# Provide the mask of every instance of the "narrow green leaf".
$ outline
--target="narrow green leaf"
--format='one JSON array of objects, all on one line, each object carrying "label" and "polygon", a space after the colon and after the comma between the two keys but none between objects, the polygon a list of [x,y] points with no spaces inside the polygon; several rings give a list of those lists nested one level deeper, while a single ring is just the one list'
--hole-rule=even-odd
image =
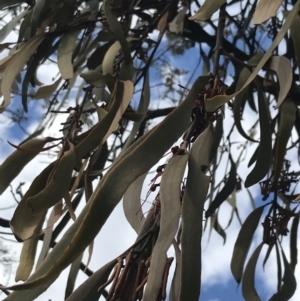
[{"label": "narrow green leaf", "polygon": [[103,74],[98,71],[95,71],[91,70],[93,71],[88,71],[84,73],[80,74],[80,78],[81,76],[87,83],[91,84],[96,87],[101,88],[101,87],[105,87],[108,82],[108,81],[112,81],[112,75],[107,73],[105,74]]},{"label": "narrow green leaf", "polygon": [[291,263],[290,263],[293,273],[294,271],[298,261],[298,252],[297,248],[298,236],[298,227],[300,218],[298,214],[297,216],[294,217],[291,228],[290,237],[290,253]]},{"label": "narrow green leaf", "polygon": [[221,140],[223,136],[223,118],[218,118],[215,126],[214,131],[213,137],[214,137],[212,146],[211,147],[210,162],[212,162],[212,160],[216,160],[217,158],[218,152],[220,145]]},{"label": "narrow green leaf", "polygon": [[275,244],[272,240],[269,244],[267,252],[263,262],[263,269],[268,259]]},{"label": "narrow green leaf", "polygon": [[293,72],[290,60],[287,58],[283,56],[272,56],[270,64],[269,69],[275,71],[277,75],[279,83],[280,88],[276,108],[280,107],[283,102],[286,98],[289,91],[291,87],[293,79]]},{"label": "narrow green leaf", "polygon": [[[257,142],[257,141],[248,135],[244,130],[241,123],[242,115],[244,108],[246,99],[248,98],[249,88],[250,87],[246,87],[242,92],[235,96],[235,99],[233,103],[233,113],[235,124],[236,127],[240,134],[246,139],[253,142]],[[236,91],[239,91],[243,85],[247,80],[251,74],[251,72],[246,68],[244,68],[240,74],[236,89]]]},{"label": "narrow green leaf", "polygon": [[137,111],[137,112],[142,114],[142,117],[140,121],[135,122],[130,133],[124,146],[122,151],[125,151],[133,141],[135,136],[138,132],[140,125],[148,110],[149,105],[150,101],[150,89],[149,76],[149,72],[147,72],[144,78],[143,86],[139,104]]},{"label": "narrow green leaf", "polygon": [[107,280],[113,268],[116,264],[118,259],[114,259],[102,267],[91,276],[76,289],[66,300],[67,301],[98,301],[101,294],[102,293],[98,290],[100,286],[104,284]]},{"label": "narrow green leaf", "polygon": [[180,288],[180,300],[198,301],[200,295],[201,273],[201,249],[203,209],[209,187],[210,177],[205,175],[202,171],[203,166],[209,166],[209,160],[214,138],[211,125],[209,125],[201,135],[197,139],[194,143],[191,149],[188,165],[188,173],[185,190],[183,198],[182,211],[182,222],[181,247],[182,251],[180,264],[181,264],[180,278],[181,283]]},{"label": "narrow green leaf", "polygon": [[151,301],[156,299],[161,285],[161,281],[165,267],[166,261],[166,253],[171,245],[178,228],[181,210],[181,202],[180,195],[181,183],[189,156],[190,154],[186,153],[181,155],[174,155],[168,163],[163,173],[160,188],[161,213],[160,226],[160,230],[151,257],[151,267],[148,276],[147,284],[143,298],[144,301]]},{"label": "narrow green leaf", "polygon": [[[2,175],[0,179],[0,196],[10,184],[19,174],[27,164],[37,156],[39,152],[27,152],[16,149],[12,154],[8,156],[5,160],[0,166],[0,174]],[[48,142],[52,141],[52,137],[45,137],[47,138],[39,139],[35,138],[30,140],[23,144],[22,143],[22,148],[30,150],[33,149],[41,149]]]},{"label": "narrow green leaf", "polygon": [[220,207],[223,202],[228,198],[235,188],[236,182],[236,166],[230,154],[231,169],[230,170],[228,179],[227,179],[225,184],[221,191],[218,193],[214,200],[210,205],[206,212],[206,217],[213,215],[216,209]]},{"label": "narrow green leaf", "polygon": [[276,256],[277,268],[277,290],[279,291],[281,286],[282,272],[281,262],[279,249],[277,243],[275,243]]},{"label": "narrow green leaf", "polygon": [[219,223],[218,220],[218,214],[216,214],[216,216],[214,218],[214,228],[219,235],[223,238],[223,246],[226,242],[226,233]]},{"label": "narrow green leaf", "polygon": [[64,35],[63,35],[61,39],[58,47],[57,60],[58,67],[61,74],[62,79],[70,79],[74,76],[72,58],[75,45],[78,35],[80,32],[80,30],[74,30],[69,32],[68,32]]},{"label": "narrow green leaf", "polygon": [[30,38],[34,37],[36,35],[37,31],[38,28],[41,22],[42,21],[40,17],[45,5],[46,0],[36,0],[35,3],[31,20],[30,27]]},{"label": "narrow green leaf", "polygon": [[173,243],[174,249],[175,250],[176,264],[174,275],[171,284],[170,293],[169,297],[170,301],[176,301],[180,300],[179,298],[181,283],[181,259],[181,251],[179,247],[177,242],[174,239]]},{"label": "narrow green leaf", "polygon": [[138,234],[145,219],[141,206],[141,192],[143,187],[144,181],[148,173],[144,173],[144,174],[137,178],[128,188],[124,195],[123,200],[123,207],[125,215],[127,220],[130,224],[131,226],[136,232]]},{"label": "narrow green leaf", "polygon": [[216,0],[214,1],[206,0],[204,3],[193,16],[189,17],[189,20],[194,20],[201,21],[208,20],[226,1],[227,0]]},{"label": "narrow green leaf", "polygon": [[23,241],[31,237],[40,233],[41,229],[41,221],[44,221],[46,212],[33,216],[31,214],[31,210],[27,203],[28,198],[37,194],[45,188],[47,183],[48,178],[54,166],[54,163],[51,163],[35,178],[27,191],[21,200],[16,209],[11,220],[10,225],[12,230],[16,237],[17,241]]},{"label": "narrow green leaf", "polygon": [[282,168],[286,151],[287,144],[291,136],[292,130],[295,122],[296,116],[297,108],[295,104],[292,100],[288,99],[281,105],[280,111],[280,119],[275,151],[275,162],[273,180],[274,185],[276,185],[281,173]]},{"label": "narrow green leaf", "polygon": [[[37,250],[37,245],[39,240],[39,236],[37,235],[36,235],[25,241],[23,244],[21,253],[18,267],[16,272],[15,279],[16,282],[22,280],[22,281],[26,281],[30,275],[34,265],[36,252]],[[43,223],[42,219],[40,223]],[[42,227],[42,225],[39,226]]]},{"label": "narrow green leaf", "polygon": [[[28,15],[29,11],[29,9],[26,9],[23,11],[18,15],[13,18],[6,24],[1,28],[0,33],[0,43],[10,34],[12,30],[14,30],[17,25],[18,23],[19,25],[20,20]],[[1,8],[1,3],[0,5],[0,10]]]},{"label": "narrow green leaf", "polygon": [[68,276],[66,289],[65,292],[65,299],[66,299],[71,295],[73,291],[75,286],[75,282],[80,268],[82,257],[83,259],[83,253],[80,255],[79,255],[77,259],[71,264],[71,268]]},{"label": "narrow green leaf", "polygon": [[32,38],[24,44],[20,50],[14,55],[13,59],[9,62],[7,67],[6,67],[4,75],[1,82],[1,91],[4,98],[3,102],[0,106],[0,113],[2,113],[11,102],[11,97],[10,93],[11,91],[11,87],[16,76],[20,73],[27,61],[31,58],[32,54],[36,51],[36,49],[43,40],[45,36],[43,33]]},{"label": "narrow green leaf", "polygon": [[61,77],[60,76],[57,80],[52,83],[53,84],[43,86],[39,88],[37,92],[34,96],[34,99],[46,99],[50,97],[55,92],[61,81]]},{"label": "narrow green leaf", "polygon": [[295,277],[291,266],[288,262],[284,253],[282,249],[282,256],[285,270],[284,273],[282,281],[283,281],[283,284],[278,292],[273,295],[269,300],[270,301],[288,301],[294,294],[296,290],[297,285]]},{"label": "narrow green leaf", "polygon": [[264,209],[265,205],[260,207],[259,207],[252,211],[246,219],[242,226],[235,243],[231,261],[231,270],[234,277],[239,284],[242,278],[244,265],[253,237],[255,231],[257,227]]},{"label": "narrow green leaf", "polygon": [[70,150],[65,152],[58,162],[53,175],[51,175],[50,181],[44,189],[36,195],[29,197],[27,201],[27,205],[31,208],[32,215],[36,215],[45,211],[56,204],[60,200],[66,196],[64,195],[68,192],[71,180],[73,169],[76,161],[76,157],[75,148],[70,142]]},{"label": "narrow green leaf", "polygon": [[254,24],[260,24],[266,21],[272,17],[276,15],[277,11],[280,6],[282,2],[282,0],[260,0],[256,6],[255,12],[253,17],[252,22]]},{"label": "narrow green leaf", "polygon": [[127,65],[131,65],[132,64],[132,60],[131,56],[129,43],[128,43],[120,22],[118,21],[118,17],[114,9],[114,0],[104,0],[103,3],[103,9],[108,22],[111,29],[115,37],[119,42],[122,48],[124,54],[124,58]]},{"label": "narrow green leaf", "polygon": [[255,184],[264,178],[264,177],[268,172],[270,168],[271,161],[272,155],[272,134],[269,120],[268,107],[265,100],[265,96],[259,86],[258,89],[258,106],[259,110],[260,130],[260,135],[261,139],[256,163],[254,167],[247,177],[245,181],[245,187],[249,187]]},{"label": "narrow green leaf", "polygon": [[262,248],[264,244],[262,241],[260,244],[253,253],[250,258],[245,269],[242,282],[242,294],[246,301],[261,301],[260,297],[259,297],[255,288],[255,280],[254,282],[255,274],[255,270],[257,261]]}]

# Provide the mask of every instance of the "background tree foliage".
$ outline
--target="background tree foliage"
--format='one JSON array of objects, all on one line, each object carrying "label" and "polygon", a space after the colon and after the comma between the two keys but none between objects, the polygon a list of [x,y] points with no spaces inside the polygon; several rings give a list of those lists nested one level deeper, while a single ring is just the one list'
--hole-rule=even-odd
[{"label": "background tree foliage", "polygon": [[[79,0],[32,1],[2,0],[0,6],[3,25],[0,31],[0,42],[14,30],[18,35],[18,42],[0,44],[0,51],[7,51],[7,55],[0,61],[2,102],[0,111],[22,126],[29,108],[39,99],[43,102],[43,115],[36,131],[18,145],[11,145],[16,149],[0,166],[0,194],[4,192],[27,164],[41,152],[51,150],[56,157],[35,179],[21,199],[11,220],[1,219],[1,226],[10,227],[16,238],[23,246],[16,278],[25,282],[3,290],[8,295],[5,300],[33,300],[48,288],[65,268],[72,264],[64,298],[68,300],[98,300],[101,294],[108,300],[166,300],[198,300],[200,295],[201,273],[201,247],[202,227],[208,231],[215,229],[226,241],[226,234],[218,222],[219,207],[227,200],[233,206],[229,224],[235,215],[239,218],[235,192],[259,183],[263,201],[243,222],[232,253],[231,271],[237,283],[241,283],[244,300],[260,300],[254,285],[255,266],[263,246],[267,246],[264,265],[272,251],[277,254],[278,276],[277,292],[269,300],[289,300],[296,290],[295,267],[297,263],[297,235],[299,216],[297,188],[300,167],[291,165],[286,150],[296,149],[299,156],[300,117],[299,112],[299,49],[300,1],[288,0],[205,1],[201,8],[198,1],[96,0],[83,1]],[[123,199],[125,217],[138,235],[131,247],[94,273],[81,262],[84,250],[88,249],[91,256],[94,240],[115,207]],[[170,64],[170,56],[177,60],[194,46],[199,50],[199,57],[194,59],[196,67],[186,87],[178,86],[181,77],[189,72]],[[158,166],[147,196],[154,203],[145,217],[141,209],[141,191],[146,175],[167,151],[170,155]],[[37,68],[50,62],[58,65],[59,74],[50,85],[42,85],[37,76]],[[42,136],[45,128],[53,125],[57,116],[67,116],[55,138]],[[170,292],[165,290],[172,258],[167,258],[166,251],[174,245],[176,266],[174,275],[169,275],[172,282]],[[240,175],[239,167],[250,144],[256,144],[256,150],[248,159],[248,175]],[[151,107],[152,95],[158,91],[158,97],[171,100],[171,106],[161,109]],[[258,118],[250,130],[244,129],[242,122],[246,107]],[[252,254],[248,254],[257,227],[263,227],[263,238]],[[90,277],[73,292],[78,269],[84,270]],[[243,138],[238,154],[233,149],[232,133],[236,129]],[[290,238],[290,254],[286,256],[281,245],[283,235]],[[225,110],[231,123],[229,132],[225,136],[223,128]],[[75,210],[84,195],[87,202],[82,211],[75,216]],[[44,240],[41,254],[36,254],[38,240]],[[153,119],[167,116],[153,128]],[[38,268],[32,273],[35,257],[39,257]],[[157,72],[157,82],[151,82],[153,71]],[[50,208],[51,214],[46,225],[44,220]],[[70,218],[74,220],[70,227],[65,229]],[[228,162],[225,170],[221,160]],[[217,174],[225,175],[218,181]]]}]

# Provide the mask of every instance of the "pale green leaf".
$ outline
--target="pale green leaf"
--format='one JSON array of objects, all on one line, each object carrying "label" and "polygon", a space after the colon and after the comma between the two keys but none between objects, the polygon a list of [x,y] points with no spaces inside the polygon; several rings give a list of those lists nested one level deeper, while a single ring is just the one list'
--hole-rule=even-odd
[{"label": "pale green leaf", "polygon": [[283,0],[259,0],[258,4],[256,6],[255,12],[252,21],[253,24],[260,24],[266,21],[272,17],[276,16],[277,11],[279,8]]},{"label": "pale green leaf", "polygon": [[294,273],[291,266],[287,260],[287,259],[282,249],[282,255],[285,271],[284,270],[283,280],[282,278],[283,283],[279,291],[272,296],[269,300],[270,301],[288,301],[294,294],[296,290],[297,285]]},{"label": "pale green leaf", "polygon": [[271,163],[272,153],[272,135],[271,128],[269,120],[268,107],[266,102],[265,97],[260,87],[258,87],[258,106],[259,110],[260,132],[260,136],[261,140],[260,142],[256,164],[252,170],[248,175],[245,181],[245,187],[249,187],[255,184],[264,178],[269,171]]},{"label": "pale green leaf", "polygon": [[291,63],[289,59],[283,56],[273,56],[270,63],[269,69],[275,71],[277,75],[279,82],[279,86],[280,88],[276,107],[278,108],[282,104],[288,93],[291,87],[293,79],[293,69],[292,71]]},{"label": "pale green leaf", "polygon": [[53,95],[54,91],[55,92],[61,81],[61,77],[59,77],[56,81],[49,85],[47,85],[40,87],[35,95],[34,94],[34,99],[46,99]]},{"label": "pale green leaf", "polygon": [[181,183],[189,156],[190,154],[186,153],[181,155],[176,155],[170,159],[163,173],[160,188],[161,215],[160,224],[160,230],[151,257],[151,267],[148,276],[147,284],[143,298],[144,301],[152,301],[156,299],[161,285],[161,281],[166,263],[166,253],[171,245],[178,228],[181,209],[180,191],[181,187]]},{"label": "pale green leaf", "polygon": [[63,79],[70,79],[74,76],[72,58],[75,45],[78,35],[80,32],[80,30],[74,30],[72,31],[67,33],[61,38],[58,49],[57,58],[57,62],[59,70]]},{"label": "pale green leaf", "polygon": [[201,246],[203,209],[210,182],[210,177],[205,175],[202,171],[204,166],[209,166],[209,159],[213,141],[213,134],[211,125],[209,125],[201,135],[197,139],[192,146],[189,158],[188,167],[188,173],[185,190],[183,198],[182,213],[182,227],[181,242],[182,250],[180,263],[181,267],[180,276],[181,274],[180,296],[180,300],[185,300],[198,301],[200,293],[201,275]]},{"label": "pale green leaf", "polygon": [[45,188],[40,192],[37,195],[29,197],[27,201],[27,205],[31,208],[31,214],[34,215],[41,213],[53,206],[65,196],[66,192],[68,192],[71,181],[71,178],[76,159],[75,147],[69,142],[70,150],[66,151],[63,155],[58,161],[57,165],[52,176],[50,177],[49,182]]},{"label": "pale green leaf", "polygon": [[204,4],[203,4],[193,16],[189,17],[189,20],[194,20],[201,21],[205,20],[210,19],[213,14],[225,3],[226,3],[226,0],[205,0]]},{"label": "pale green leaf", "polygon": [[12,154],[8,156],[5,160],[0,166],[0,174],[2,175],[0,179],[0,196],[10,184],[19,174],[28,163],[36,157],[39,153],[39,149],[43,148],[47,142],[52,141],[52,137],[45,137],[47,138],[39,139],[35,138],[27,141],[26,143],[22,144],[22,148],[24,151],[16,149]]},{"label": "pale green leaf", "polygon": [[265,206],[261,206],[252,211],[246,219],[242,226],[235,243],[231,261],[231,270],[234,277],[239,284],[242,278],[244,265],[253,237],[255,231],[257,227],[259,222]]},{"label": "pale green leaf", "polygon": [[136,232],[138,234],[145,219],[143,213],[141,206],[141,193],[143,186],[144,181],[148,173],[144,173],[144,174],[137,178],[128,188],[124,195],[123,200],[123,205],[124,213],[126,217],[127,220],[131,226]]},{"label": "pale green leaf", "polygon": [[3,102],[0,106],[0,113],[2,113],[11,102],[11,94],[10,96],[11,87],[15,78],[21,71],[26,63],[31,57],[32,55],[43,40],[45,36],[43,33],[34,37],[27,42],[22,47],[14,56],[9,62],[7,67],[6,67],[4,75],[1,82],[1,91],[4,98]]},{"label": "pale green leaf", "polygon": [[281,105],[280,111],[280,117],[278,133],[275,150],[275,155],[274,174],[272,180],[275,186],[277,182],[280,176],[286,152],[286,148],[292,132],[296,117],[297,108],[295,104],[292,100],[288,99]]},{"label": "pale green leaf", "polygon": [[261,300],[255,288],[255,270],[258,258],[262,248],[264,244],[262,241],[260,244],[253,253],[250,258],[245,269],[242,282],[242,292],[243,296],[245,299],[245,301],[261,301]]}]

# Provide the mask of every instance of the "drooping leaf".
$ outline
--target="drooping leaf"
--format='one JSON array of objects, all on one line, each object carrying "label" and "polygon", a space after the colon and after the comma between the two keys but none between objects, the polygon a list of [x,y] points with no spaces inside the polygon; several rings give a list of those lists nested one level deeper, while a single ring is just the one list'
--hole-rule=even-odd
[{"label": "drooping leaf", "polygon": [[267,252],[263,262],[263,269],[268,259],[275,244],[274,240],[273,242],[272,240],[269,244]]},{"label": "drooping leaf", "polygon": [[101,268],[97,271],[78,287],[66,300],[67,301],[79,301],[77,300],[86,301],[98,301],[101,294],[100,290],[99,292],[99,287],[104,284],[107,280],[109,275],[116,264],[118,259],[114,259],[108,263]]},{"label": "drooping leaf", "polygon": [[210,177],[205,175],[202,171],[203,166],[209,166],[211,149],[213,144],[213,134],[211,124],[205,130],[195,141],[191,149],[188,165],[188,174],[183,198],[182,213],[182,227],[181,242],[182,250],[180,263],[181,265],[180,277],[181,281],[180,290],[180,300],[187,300],[196,301],[199,299],[201,278],[201,246],[203,209],[210,182]]},{"label": "drooping leaf", "polygon": [[219,223],[218,220],[218,214],[216,214],[214,218],[214,228],[217,233],[223,238],[223,246],[226,242],[226,240],[227,236],[226,233]]},{"label": "drooping leaf", "polygon": [[228,178],[225,183],[224,187],[222,189],[217,195],[207,210],[205,215],[208,217],[214,214],[215,210],[220,207],[223,202],[228,198],[235,188],[236,182],[236,166],[231,156],[230,154],[230,157],[231,167]]},{"label": "drooping leaf", "polygon": [[177,242],[174,239],[173,244],[175,252],[176,260],[176,265],[174,274],[171,285],[169,297],[170,301],[175,301],[180,300],[179,298],[181,283],[181,251],[179,247]]},{"label": "drooping leaf", "polygon": [[108,22],[111,29],[115,37],[119,42],[122,48],[123,54],[124,52],[124,58],[127,66],[132,64],[132,60],[130,51],[130,47],[123,30],[121,25],[119,21],[118,22],[118,17],[114,9],[114,0],[104,0],[103,3],[103,9]]},{"label": "drooping leaf", "polygon": [[[246,99],[248,98],[249,90],[249,86],[246,86],[239,94],[235,96],[235,99],[233,105],[233,109],[235,125],[240,134],[246,139],[253,142],[257,142],[257,141],[248,135],[244,130],[241,123],[242,115],[244,108]],[[247,81],[251,74],[250,70],[247,68],[243,68],[243,69],[239,75],[238,84],[237,82],[236,91],[242,90],[241,89]],[[248,61],[248,64],[256,66],[254,64],[264,56],[261,54],[257,54]]]},{"label": "drooping leaf", "polygon": [[117,88],[116,94],[113,100],[113,104],[108,112],[101,122],[100,122],[91,129],[87,136],[85,136],[75,148],[76,150],[76,154],[78,159],[83,157],[91,151],[97,147],[103,144],[111,133],[117,129],[119,120],[127,107],[131,99],[133,92],[133,86],[132,82],[129,81],[125,82],[117,82]]},{"label": "drooping leaf", "polygon": [[244,265],[254,234],[259,222],[263,211],[265,206],[261,206],[252,211],[246,219],[242,226],[235,243],[231,261],[231,271],[236,281],[237,281],[239,284],[242,278]]},{"label": "drooping leaf", "polygon": [[[20,14],[13,18],[5,25],[1,28],[0,33],[0,43],[14,30],[16,26],[20,21],[22,18],[26,17],[26,16],[29,12],[29,10],[27,9],[26,9],[20,13]],[[1,8],[1,3],[0,6]]]},{"label": "drooping leaf", "polygon": [[297,108],[295,104],[292,100],[288,99],[281,105],[280,111],[280,119],[275,151],[275,159],[274,170],[273,181],[274,185],[277,185],[277,182],[280,176],[286,152],[286,148],[292,132],[296,117]]},{"label": "drooping leaf", "polygon": [[78,30],[74,30],[65,34],[61,39],[58,47],[57,60],[58,67],[60,72],[63,79],[70,79],[74,76],[72,57],[78,35],[80,31]]},{"label": "drooping leaf", "polygon": [[[22,280],[22,281],[26,281],[30,275],[34,265],[36,252],[37,250],[37,245],[39,240],[39,236],[37,235],[36,235],[25,241],[23,244],[21,253],[18,267],[16,272],[15,279],[16,282]],[[40,223],[44,222],[41,219]],[[41,224],[40,227],[42,226]]]},{"label": "drooping leaf", "polygon": [[258,103],[259,111],[260,131],[260,135],[261,139],[258,152],[257,160],[255,165],[251,172],[248,175],[245,181],[245,187],[249,187],[255,184],[264,178],[269,171],[271,162],[272,154],[272,136],[270,124],[269,119],[268,108],[265,99],[264,94],[258,86]]},{"label": "drooping leaf", "polygon": [[203,4],[193,16],[189,17],[189,20],[195,20],[200,21],[209,19],[226,1],[227,0],[217,0],[213,1],[209,0],[205,0],[204,4]]},{"label": "drooping leaf", "polygon": [[71,264],[71,268],[68,277],[67,284],[65,292],[65,299],[66,299],[71,295],[73,291],[75,286],[75,282],[80,268],[81,262],[83,256],[83,252],[81,255],[79,255],[77,259]]},{"label": "drooping leaf", "polygon": [[181,183],[189,156],[190,154],[186,153],[181,155],[175,155],[168,163],[163,173],[160,188],[161,215],[160,222],[160,230],[151,257],[151,264],[146,287],[143,298],[144,301],[151,301],[156,299],[159,291],[166,263],[166,253],[169,248],[170,247],[178,229],[180,215],[181,203],[180,195],[181,191]]},{"label": "drooping leaf", "polygon": [[[61,271],[77,258],[77,257],[91,242],[100,230],[110,214],[115,207],[130,184],[139,176],[151,168],[182,134],[186,129],[190,121],[190,111],[195,99],[200,91],[207,83],[211,76],[202,76],[197,79],[191,89],[186,99],[157,126],[142,137],[129,147],[128,150],[116,159],[113,165],[104,177],[99,183],[90,200],[74,223],[67,231],[39,268],[28,280],[25,284],[13,286],[13,289],[23,289],[23,291],[15,291],[9,297],[11,300],[21,298],[25,301],[31,301],[48,288]],[[155,143],[156,147],[149,153],[149,148]],[[147,160],[145,160],[145,153],[147,153]],[[177,122],[180,118],[181,122]],[[117,187],[114,183],[118,183]]]},{"label": "drooping leaf", "polygon": [[[290,33],[293,44],[294,49],[298,67],[299,69],[300,63],[300,40],[299,35],[300,21],[300,17],[298,13],[293,19],[290,28]],[[287,18],[290,12],[288,11],[283,11],[283,14],[285,18]]]},{"label": "drooping leaf", "polygon": [[[87,67],[91,70],[93,70],[100,66],[102,63],[106,53],[107,53],[109,49],[112,45],[113,43],[111,42],[105,43],[107,44],[102,45],[96,49],[88,59],[87,62]],[[101,33],[102,32],[103,34],[103,31],[99,32]],[[111,38],[112,38],[111,34],[110,37]]]},{"label": "drooping leaf", "polygon": [[131,227],[135,230],[137,234],[139,233],[143,222],[144,222],[145,218],[142,211],[141,204],[141,193],[143,186],[144,181],[147,175],[147,172],[136,179],[128,188],[123,198],[123,205],[124,213],[128,222],[130,223]]},{"label": "drooping leaf", "polygon": [[134,124],[125,144],[122,151],[125,151],[130,145],[133,141],[136,134],[137,134],[141,124],[142,120],[145,116],[148,110],[149,105],[150,101],[150,89],[149,76],[149,72],[147,72],[144,78],[143,86],[139,104],[137,111],[137,112],[142,114],[142,117],[140,121],[136,121]]},{"label": "drooping leaf", "polygon": [[293,79],[293,72],[290,60],[287,58],[283,56],[272,56],[270,64],[269,69],[275,71],[277,75],[279,83],[280,88],[276,107],[279,108],[287,96],[288,93],[291,87]]},{"label": "drooping leaf", "polygon": [[284,266],[285,272],[284,270],[283,280],[282,278],[283,283],[279,291],[272,296],[269,300],[270,301],[288,301],[294,294],[296,290],[297,285],[294,273],[291,266],[287,260],[283,250],[281,250]]},{"label": "drooping leaf", "polygon": [[258,73],[269,59],[272,55],[273,51],[278,45],[284,37],[286,33],[290,27],[293,20],[298,13],[300,6],[300,1],[297,1],[293,8],[290,12],[285,22],[282,26],[276,37],[266,53],[265,53],[263,57],[259,63],[255,68],[244,85],[243,85],[241,89],[233,94],[229,95],[219,95],[205,101],[205,106],[207,111],[212,112],[216,110],[227,102],[239,93],[245,88],[254,80]]},{"label": "drooping leaf", "polygon": [[52,83],[53,84],[43,86],[39,88],[37,92],[34,96],[34,99],[46,99],[50,97],[54,93],[61,82],[61,78],[60,76],[57,80]]},{"label": "drooping leaf", "polygon": [[54,38],[55,37],[46,37],[38,47],[36,51],[29,62],[25,76],[22,81],[22,104],[25,112],[28,112],[28,88],[30,81],[33,87],[35,84],[34,78],[35,80],[37,70],[39,65],[42,60],[50,56],[56,49],[55,45],[55,43],[53,47],[52,45]]},{"label": "drooping leaf", "polygon": [[31,237],[40,233],[41,229],[41,221],[44,221],[46,212],[33,216],[31,214],[31,210],[29,206],[27,206],[27,200],[28,198],[37,194],[43,190],[46,186],[48,178],[54,166],[54,163],[51,163],[35,178],[27,191],[21,200],[16,209],[11,220],[10,225],[12,230],[15,235],[17,240],[23,241]]},{"label": "drooping leaf", "polygon": [[253,253],[250,258],[245,269],[245,270],[242,281],[242,292],[243,296],[246,301],[261,301],[261,300],[255,288],[255,280],[254,282],[255,274],[255,270],[257,261],[262,248],[264,244],[262,241],[260,244]]},{"label": "drooping leaf", "polygon": [[41,34],[34,37],[27,42],[22,47],[14,56],[12,60],[10,60],[7,67],[6,67],[4,75],[1,82],[1,91],[3,95],[4,99],[2,105],[0,105],[0,113],[2,113],[11,102],[11,97],[10,92],[13,82],[15,78],[20,72],[23,68],[25,64],[30,58],[44,38],[44,34]]},{"label": "drooping leaf", "polygon": [[294,272],[298,261],[298,256],[297,241],[298,227],[300,218],[298,214],[297,216],[294,217],[291,228],[290,235],[290,256],[291,260],[290,265],[293,272]]},{"label": "drooping leaf", "polygon": [[30,24],[30,38],[34,37],[36,35],[38,27],[39,27],[40,23],[41,19],[40,21],[41,14],[44,8],[46,0],[36,0],[35,3],[33,10],[33,11]]},{"label": "drooping leaf", "polygon": [[63,155],[59,160],[54,172],[51,176],[47,185],[43,190],[36,195],[32,196],[27,199],[27,204],[31,209],[31,214],[34,215],[41,213],[53,206],[59,201],[63,198],[68,191],[74,166],[76,161],[76,157],[75,148],[70,142],[70,150],[66,151]]},{"label": "drooping leaf", "polygon": [[113,80],[112,75],[108,73],[103,74],[97,71],[89,71],[84,73],[83,73],[79,76],[81,77],[88,83],[93,85],[94,86],[99,88],[104,87],[108,82]]},{"label": "drooping leaf", "polygon": [[217,159],[217,156],[220,145],[221,140],[223,136],[223,118],[218,118],[214,129],[213,140],[212,146],[211,147],[210,162]]},{"label": "drooping leaf", "polygon": [[[35,152],[27,152],[17,149],[10,155],[6,159],[0,166],[0,175],[1,173],[0,182],[0,196],[10,184],[19,174],[26,165],[33,159],[37,156],[39,152],[33,151]],[[22,148],[30,150],[35,149],[41,149],[48,142],[52,141],[52,137],[45,137],[47,138],[39,139],[35,138],[30,140],[23,144],[22,143]]]},{"label": "drooping leaf", "polygon": [[254,24],[260,24],[266,21],[272,17],[276,15],[277,11],[280,6],[282,2],[282,0],[260,0],[256,6],[255,12],[253,17],[252,22]]}]

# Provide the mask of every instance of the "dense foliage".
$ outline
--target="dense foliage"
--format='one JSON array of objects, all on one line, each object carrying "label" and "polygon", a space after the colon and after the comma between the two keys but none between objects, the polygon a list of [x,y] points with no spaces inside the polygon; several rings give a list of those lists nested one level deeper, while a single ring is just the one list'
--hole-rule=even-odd
[{"label": "dense foliage", "polygon": [[[199,1],[95,0],[40,0],[32,1],[2,0],[0,4],[2,27],[0,31],[0,50],[5,54],[0,61],[2,103],[0,112],[23,127],[33,107],[40,106],[37,129],[18,145],[10,144],[16,149],[0,164],[0,195],[4,192],[27,164],[40,153],[47,151],[56,156],[34,180],[19,202],[10,221],[1,218],[1,226],[10,227],[16,239],[23,245],[15,280],[25,282],[2,290],[8,295],[5,300],[33,300],[47,289],[67,266],[72,265],[65,294],[66,300],[99,300],[101,293],[108,300],[166,300],[199,300],[201,283],[201,232],[214,230],[226,240],[226,233],[218,221],[219,209],[226,200],[233,207],[228,226],[236,216],[240,221],[236,191],[248,190],[253,209],[242,223],[232,254],[231,271],[237,283],[241,283],[243,295],[246,301],[260,300],[254,285],[255,266],[265,244],[264,265],[272,252],[276,253],[278,272],[277,292],[269,300],[289,300],[296,290],[295,268],[297,263],[297,232],[299,223],[298,192],[299,165],[286,150],[295,150],[299,157],[300,117],[298,106],[300,97],[299,82],[300,39],[298,33],[300,22],[300,0],[231,0]],[[81,262],[83,252],[88,249],[91,256],[94,240],[116,206],[122,200],[126,218],[138,235],[131,247],[94,273]],[[146,197],[153,205],[145,216],[141,208],[141,192],[147,173],[160,161]],[[38,67],[57,65],[59,72],[51,84],[43,85],[38,78]],[[175,249],[176,273],[169,275],[171,286],[170,292],[166,291],[169,270],[174,258],[168,258],[166,253],[171,246]],[[249,251],[257,227],[263,227],[263,237],[253,253]],[[73,292],[78,269],[84,270],[90,277]],[[185,60],[188,52],[197,53],[193,65],[181,67],[172,62]],[[64,121],[55,135],[50,137],[43,134],[46,128],[53,127],[64,116]],[[257,119],[250,129],[245,129],[245,113],[254,115]],[[261,195],[256,203],[249,188],[260,184]],[[285,254],[282,247],[283,235],[290,239],[290,255]],[[240,167],[243,160],[248,160],[248,174],[242,173]],[[154,104],[157,99],[165,99],[167,105],[158,108]],[[77,206],[85,198],[86,202],[81,212],[75,213]],[[42,253],[37,254],[37,243],[43,240]],[[38,268],[33,272],[35,257],[39,257]],[[255,145],[254,152],[247,156],[250,145]],[[239,143],[232,138],[235,132],[239,134]],[[164,117],[160,123],[154,122],[157,117]]]}]

